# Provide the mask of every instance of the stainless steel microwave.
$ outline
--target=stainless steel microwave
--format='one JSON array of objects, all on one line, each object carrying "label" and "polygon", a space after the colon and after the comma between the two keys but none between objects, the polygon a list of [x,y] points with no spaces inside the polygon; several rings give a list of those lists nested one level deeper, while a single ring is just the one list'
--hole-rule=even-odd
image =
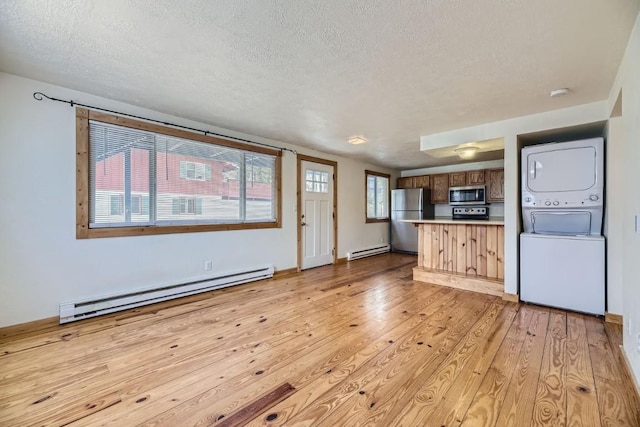
[{"label": "stainless steel microwave", "polygon": [[466,186],[462,187],[449,187],[449,204],[453,206],[468,205],[482,205],[486,204],[486,186]]}]

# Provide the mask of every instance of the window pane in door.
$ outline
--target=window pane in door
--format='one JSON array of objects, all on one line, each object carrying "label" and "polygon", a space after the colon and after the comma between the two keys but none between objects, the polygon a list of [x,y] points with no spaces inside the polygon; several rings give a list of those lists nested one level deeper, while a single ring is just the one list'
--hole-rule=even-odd
[{"label": "window pane in door", "polygon": [[306,174],[306,182],[305,187],[307,192],[327,193],[329,192],[328,179],[328,172],[317,171],[311,170],[307,170],[305,176]]}]

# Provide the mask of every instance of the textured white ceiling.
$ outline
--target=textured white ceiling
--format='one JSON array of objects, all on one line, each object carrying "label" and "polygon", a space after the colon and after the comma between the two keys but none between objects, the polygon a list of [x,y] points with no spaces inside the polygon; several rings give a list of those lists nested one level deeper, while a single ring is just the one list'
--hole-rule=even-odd
[{"label": "textured white ceiling", "polygon": [[[146,0],[77,1],[67,0],[1,0],[0,5],[0,70],[230,129],[284,141],[395,168],[407,169],[440,164],[444,161],[419,152],[419,136],[443,131],[606,99],[640,6],[639,0],[431,0],[269,0]],[[557,99],[548,98],[549,89],[571,87],[572,95]],[[364,135],[370,142],[358,147],[345,142],[352,135]]]}]

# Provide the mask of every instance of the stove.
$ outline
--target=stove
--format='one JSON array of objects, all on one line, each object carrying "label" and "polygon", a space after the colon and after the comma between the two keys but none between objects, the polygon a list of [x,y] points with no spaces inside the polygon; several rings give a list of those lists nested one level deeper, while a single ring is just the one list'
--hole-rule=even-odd
[{"label": "stove", "polygon": [[489,220],[489,206],[478,206],[476,207],[453,207],[452,212],[452,219],[467,220]]}]

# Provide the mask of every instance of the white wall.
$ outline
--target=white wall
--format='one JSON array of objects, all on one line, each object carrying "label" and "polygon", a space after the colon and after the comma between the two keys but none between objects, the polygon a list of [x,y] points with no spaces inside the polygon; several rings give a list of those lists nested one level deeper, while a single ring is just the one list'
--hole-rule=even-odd
[{"label": "white wall", "polygon": [[[0,72],[0,192],[2,199],[0,213],[0,290],[0,327],[55,316],[60,302],[162,284],[176,283],[205,276],[204,261],[212,258],[214,271],[225,272],[252,266],[272,264],[277,270],[296,267],[296,157],[287,151],[283,155],[283,225],[281,229],[251,230],[75,240],[75,109],[67,105],[49,101],[38,102],[32,98],[33,91],[41,91],[51,96],[204,129],[282,146],[286,144],[196,123],[159,113]],[[338,161],[338,257],[345,257],[348,251],[388,241],[388,223],[365,224],[364,214],[364,169],[370,169],[386,173],[390,170],[289,145],[301,153]]]},{"label": "white wall", "polygon": [[622,124],[623,144],[620,157],[617,158],[616,167],[621,169],[621,173],[624,179],[618,193],[623,195],[621,219],[623,240],[622,249],[622,285],[624,329],[623,347],[635,376],[636,383],[640,388],[640,287],[639,283],[640,273],[640,234],[635,229],[635,216],[640,214],[640,192],[637,187],[640,180],[640,112],[640,13],[637,18],[615,81],[612,87],[608,102],[608,111],[613,111],[618,95],[622,92]]},{"label": "white wall", "polygon": [[617,314],[623,314],[623,265],[622,261],[624,257],[624,221],[625,185],[626,178],[624,172],[624,168],[620,167],[621,159],[624,159],[624,138],[622,118],[616,117],[609,120],[606,130],[606,150],[607,154],[606,165],[606,192],[605,197],[606,203],[604,227],[603,233],[606,237],[607,249],[607,312]]}]

